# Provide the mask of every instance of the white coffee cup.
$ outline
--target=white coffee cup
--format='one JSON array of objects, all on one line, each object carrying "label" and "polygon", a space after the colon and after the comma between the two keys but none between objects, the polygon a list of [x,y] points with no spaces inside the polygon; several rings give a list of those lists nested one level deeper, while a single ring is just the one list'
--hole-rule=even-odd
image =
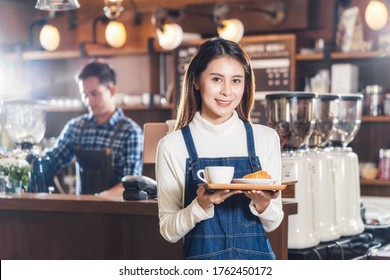
[{"label": "white coffee cup", "polygon": [[200,180],[206,183],[221,184],[230,184],[233,178],[234,174],[234,167],[232,166],[208,166],[203,169],[198,170],[197,175]]}]

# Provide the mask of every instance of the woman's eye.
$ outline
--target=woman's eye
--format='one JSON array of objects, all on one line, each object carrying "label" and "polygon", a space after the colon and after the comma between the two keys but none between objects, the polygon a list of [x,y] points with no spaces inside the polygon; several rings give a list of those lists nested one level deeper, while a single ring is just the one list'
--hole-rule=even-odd
[{"label": "woman's eye", "polygon": [[222,79],[218,77],[213,77],[212,80],[216,82],[218,82],[222,81]]},{"label": "woman's eye", "polygon": [[238,84],[242,82],[241,79],[233,79],[233,82],[234,84]]}]

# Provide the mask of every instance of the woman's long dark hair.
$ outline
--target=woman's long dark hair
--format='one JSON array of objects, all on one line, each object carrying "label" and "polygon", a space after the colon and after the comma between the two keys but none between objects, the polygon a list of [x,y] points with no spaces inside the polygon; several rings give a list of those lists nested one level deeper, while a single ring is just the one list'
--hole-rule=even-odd
[{"label": "woman's long dark hair", "polygon": [[249,57],[243,49],[238,44],[231,41],[220,38],[213,38],[203,43],[198,49],[196,53],[190,62],[184,77],[182,88],[181,96],[178,108],[177,123],[176,121],[175,130],[180,129],[189,123],[193,118],[196,112],[201,110],[202,99],[199,91],[195,89],[195,83],[200,81],[201,72],[205,71],[210,62],[223,56],[228,56],[236,60],[243,66],[245,74],[245,87],[241,102],[236,109],[239,117],[244,121],[250,121],[250,114],[254,104],[255,80]]}]

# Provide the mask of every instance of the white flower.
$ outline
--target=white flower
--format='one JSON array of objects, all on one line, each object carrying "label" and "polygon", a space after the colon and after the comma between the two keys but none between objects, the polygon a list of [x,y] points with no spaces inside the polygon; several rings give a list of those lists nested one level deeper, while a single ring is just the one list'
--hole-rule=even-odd
[{"label": "white flower", "polygon": [[24,159],[11,157],[6,157],[4,158],[0,158],[0,174],[8,177],[10,182],[17,182],[23,186],[27,186],[29,182],[31,167],[28,162]]},{"label": "white flower", "polygon": [[29,164],[26,160],[17,158],[9,158],[5,157],[7,158],[0,158],[0,166],[4,167],[5,168],[9,168],[12,166],[21,167],[25,167],[29,166]]}]

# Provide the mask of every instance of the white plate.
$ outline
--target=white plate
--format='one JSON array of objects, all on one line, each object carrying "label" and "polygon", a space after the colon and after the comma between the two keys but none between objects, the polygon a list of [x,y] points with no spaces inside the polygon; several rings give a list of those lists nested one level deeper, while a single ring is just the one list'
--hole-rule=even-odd
[{"label": "white plate", "polygon": [[236,178],[232,180],[233,183],[248,184],[265,185],[272,185],[276,183],[278,181],[275,179],[248,179],[240,178]]}]

